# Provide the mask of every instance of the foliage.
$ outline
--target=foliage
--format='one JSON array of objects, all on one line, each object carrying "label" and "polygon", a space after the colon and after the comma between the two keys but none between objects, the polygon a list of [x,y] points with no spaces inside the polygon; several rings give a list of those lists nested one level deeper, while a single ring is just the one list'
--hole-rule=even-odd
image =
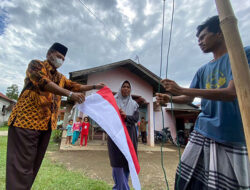
[{"label": "foliage", "polygon": [[7,87],[7,91],[6,96],[10,98],[10,99],[14,99],[17,100],[18,98],[18,92],[19,94],[18,90],[18,86],[15,84],[13,84],[9,87]]},{"label": "foliage", "polygon": [[51,137],[53,141],[53,142],[58,143],[60,143],[62,138],[62,130],[56,129],[58,130],[53,130],[52,133]]},{"label": "foliage", "polygon": [[8,121],[6,121],[1,124],[3,125],[0,125],[0,127],[3,127],[8,126]]},{"label": "foliage", "polygon": [[7,125],[4,125],[0,126],[0,131],[8,131],[8,126]]},{"label": "foliage", "polygon": [[[34,190],[60,190],[64,189],[81,190],[85,189],[88,190],[109,190],[112,188],[104,182],[96,180],[90,179],[78,172],[69,171],[62,165],[55,163],[51,161],[45,156],[41,167],[32,188]],[[1,137],[0,140],[0,189],[5,189],[5,183],[6,159],[7,137]]]},{"label": "foliage", "polygon": [[60,141],[59,143],[55,142],[54,142],[53,138],[50,138],[50,141],[47,148],[47,151],[58,151],[60,148]]}]

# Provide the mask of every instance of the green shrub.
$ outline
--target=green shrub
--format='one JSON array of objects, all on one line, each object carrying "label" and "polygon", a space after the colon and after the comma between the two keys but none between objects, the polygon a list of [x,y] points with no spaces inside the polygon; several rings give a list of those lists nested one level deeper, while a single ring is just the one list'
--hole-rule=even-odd
[{"label": "green shrub", "polygon": [[53,142],[58,143],[60,143],[62,138],[62,132],[64,131],[60,130],[56,129],[57,130],[53,130],[52,133],[52,138]]},{"label": "green shrub", "polygon": [[8,126],[7,125],[4,125],[0,126],[0,131],[8,131]]},{"label": "green shrub", "polygon": [[8,127],[8,122],[6,121],[4,122],[0,125],[0,127]]}]

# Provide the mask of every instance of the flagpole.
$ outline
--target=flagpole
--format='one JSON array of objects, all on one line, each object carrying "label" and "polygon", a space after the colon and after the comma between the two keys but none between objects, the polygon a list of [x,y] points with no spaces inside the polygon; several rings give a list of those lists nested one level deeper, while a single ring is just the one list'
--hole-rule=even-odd
[{"label": "flagpole", "polygon": [[230,60],[234,81],[235,86],[238,100],[241,114],[244,130],[245,137],[248,151],[248,157],[250,161],[250,73],[248,63],[239,32],[237,24],[237,20],[235,16],[231,5],[230,0],[215,0],[220,20],[220,24],[224,37]]}]

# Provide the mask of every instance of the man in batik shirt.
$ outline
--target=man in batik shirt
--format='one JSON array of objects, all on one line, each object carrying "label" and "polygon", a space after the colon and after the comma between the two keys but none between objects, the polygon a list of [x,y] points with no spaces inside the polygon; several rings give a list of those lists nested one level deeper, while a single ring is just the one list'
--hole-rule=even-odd
[{"label": "man in batik shirt", "polygon": [[67,79],[67,78],[56,70],[63,64],[67,51],[67,47],[59,43],[54,43],[47,52],[47,58],[45,61],[33,60],[30,62],[27,69],[24,87],[19,97],[18,101],[11,114],[8,123],[9,127],[8,138],[6,172],[6,190],[30,190],[41,165],[49,141],[52,129],[56,129],[58,113],[61,101],[61,96],[65,96],[78,103],[82,103],[85,99],[84,92],[89,90],[102,88],[104,86],[102,83],[95,85],[82,85]]}]

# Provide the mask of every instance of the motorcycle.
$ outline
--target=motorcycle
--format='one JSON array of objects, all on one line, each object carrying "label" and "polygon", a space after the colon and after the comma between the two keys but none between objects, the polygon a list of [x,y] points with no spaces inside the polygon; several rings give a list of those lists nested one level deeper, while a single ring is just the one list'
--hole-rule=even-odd
[{"label": "motorcycle", "polygon": [[162,131],[156,131],[155,129],[154,134],[154,140],[155,144],[164,143],[166,142],[166,134]]},{"label": "motorcycle", "polygon": [[163,143],[165,143],[169,141],[173,144],[177,146],[178,146],[178,143],[180,146],[184,146],[186,145],[186,141],[185,137],[184,132],[183,130],[180,130],[177,132],[178,140],[177,139],[175,140],[173,139],[170,132],[168,128],[165,128],[160,131],[156,131],[155,129],[154,134],[154,140],[156,144]]},{"label": "motorcycle", "polygon": [[185,147],[186,145],[186,143],[187,141],[183,130],[179,130],[177,133],[178,139],[176,139],[176,143],[174,144],[178,145],[178,142],[181,148],[182,146]]},{"label": "motorcycle", "polygon": [[154,134],[154,139],[156,144],[163,143],[165,143],[169,141],[174,144],[174,142],[172,138],[171,134],[168,128],[164,128],[164,129],[161,130],[163,131],[156,131],[155,129]]}]

